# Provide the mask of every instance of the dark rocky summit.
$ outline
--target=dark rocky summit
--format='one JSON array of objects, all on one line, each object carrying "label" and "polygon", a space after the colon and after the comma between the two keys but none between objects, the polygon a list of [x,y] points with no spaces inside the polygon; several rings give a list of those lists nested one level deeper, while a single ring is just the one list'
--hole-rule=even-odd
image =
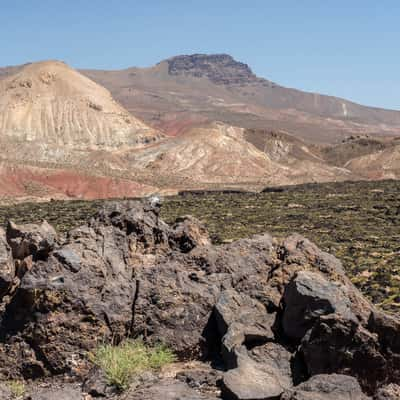
[{"label": "dark rocky summit", "polygon": [[[266,234],[217,247],[212,245],[203,226],[192,217],[183,217],[170,227],[159,219],[159,205],[136,202],[120,202],[109,205],[86,224],[69,232],[66,237],[60,238],[49,224],[18,226],[10,222],[6,232],[0,230],[0,376],[2,380],[23,379],[29,381],[26,399],[88,399],[98,397],[126,400],[167,399],[208,400],[221,398],[228,400],[357,400],[398,398],[400,379],[400,321],[378,310],[363,297],[347,278],[339,261],[296,233],[284,240],[277,240]],[[125,393],[119,394],[107,387],[107,383],[89,361],[88,352],[103,342],[118,342],[139,335],[150,344],[162,341],[174,351],[179,361],[167,371],[150,374]],[[55,379],[62,384],[36,389],[36,382],[50,382]],[[0,384],[0,398],[7,398],[7,388]]]},{"label": "dark rocky summit", "polygon": [[203,77],[210,79],[214,83],[220,85],[238,85],[249,84],[263,81],[263,79],[257,77],[252,71],[248,65],[237,61],[229,55],[225,54],[217,54],[211,55],[197,54],[187,55],[178,56],[168,59],[168,70],[170,75],[181,76],[188,76],[200,78]]}]

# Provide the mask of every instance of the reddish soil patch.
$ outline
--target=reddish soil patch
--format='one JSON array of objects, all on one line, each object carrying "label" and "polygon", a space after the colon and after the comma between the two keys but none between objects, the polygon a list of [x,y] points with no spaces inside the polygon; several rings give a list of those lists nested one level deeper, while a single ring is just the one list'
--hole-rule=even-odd
[{"label": "reddish soil patch", "polygon": [[52,170],[27,167],[23,168],[7,166],[0,167],[0,197],[19,197],[23,196],[44,197],[50,197],[54,196],[61,197],[89,199],[101,198],[128,197],[143,195],[152,191],[152,187],[128,180],[105,177],[91,176],[80,174],[76,172],[64,170]]}]

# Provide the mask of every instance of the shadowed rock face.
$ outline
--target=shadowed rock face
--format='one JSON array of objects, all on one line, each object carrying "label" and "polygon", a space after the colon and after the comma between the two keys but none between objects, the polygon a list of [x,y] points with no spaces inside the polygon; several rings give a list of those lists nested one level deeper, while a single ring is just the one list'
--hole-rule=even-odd
[{"label": "shadowed rock face", "polygon": [[[289,400],[352,399],[363,400],[375,393],[391,393],[400,381],[400,321],[382,313],[362,297],[346,277],[339,261],[299,235],[293,235],[282,241],[265,234],[218,247],[211,245],[206,231],[196,219],[184,217],[170,227],[159,218],[159,203],[130,202],[112,203],[84,225],[69,232],[65,238],[57,238],[48,224],[20,226],[9,224],[9,235],[4,235],[2,257],[0,277],[11,284],[3,285],[0,327],[0,374],[4,377],[47,378],[68,373],[79,381],[85,377],[91,367],[86,354],[104,340],[118,342],[128,337],[143,336],[149,344],[162,341],[172,348],[182,362],[213,360],[212,366],[219,365],[220,373],[210,367],[180,375],[147,379],[122,399],[186,398],[191,399],[282,399]],[[204,387],[212,385],[215,390],[204,392]],[[91,383],[85,387],[96,387],[92,374]]]}]

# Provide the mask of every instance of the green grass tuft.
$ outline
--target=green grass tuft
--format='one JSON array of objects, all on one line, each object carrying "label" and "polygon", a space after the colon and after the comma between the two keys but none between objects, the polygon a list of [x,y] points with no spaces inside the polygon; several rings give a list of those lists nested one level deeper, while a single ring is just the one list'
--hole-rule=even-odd
[{"label": "green grass tuft", "polygon": [[90,357],[93,362],[103,370],[107,378],[109,384],[115,386],[120,390],[124,390],[128,389],[133,379],[143,372],[151,370],[156,370],[175,361],[176,358],[172,351],[164,345],[157,345],[153,347],[147,346],[140,340],[127,340],[116,346],[109,344],[99,346],[94,353]]}]

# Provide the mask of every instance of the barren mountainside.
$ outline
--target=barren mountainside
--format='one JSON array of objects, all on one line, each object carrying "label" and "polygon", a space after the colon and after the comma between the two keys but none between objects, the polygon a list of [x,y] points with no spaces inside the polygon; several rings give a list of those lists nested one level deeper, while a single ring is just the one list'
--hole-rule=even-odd
[{"label": "barren mountainside", "polygon": [[[343,138],[352,134],[395,135],[400,134],[400,112],[363,106],[343,99],[284,87],[265,79],[256,76],[247,65],[237,61],[228,55],[210,55],[197,54],[170,58],[150,68],[129,68],[125,70],[115,71],[83,70],[82,72],[92,79],[108,88],[116,98],[129,110],[145,119],[148,123],[165,128],[178,126],[201,117],[206,120],[219,120],[228,124],[251,128],[283,129],[296,136],[318,143],[337,143]],[[172,119],[176,124],[171,124]]]},{"label": "barren mountainside", "polygon": [[237,61],[228,55],[195,55],[173,57],[149,68],[134,68],[118,71],[75,70],[60,61],[47,61],[0,69],[0,162],[0,182],[4,183],[0,196],[11,198],[85,198],[146,195],[153,192],[168,193],[192,189],[238,189],[261,190],[265,187],[303,183],[398,177],[400,162],[397,152],[400,125],[399,112],[361,106],[342,99],[285,88],[255,75],[248,65]]},{"label": "barren mountainside", "polygon": [[63,63],[50,61],[27,65],[20,71],[0,81],[0,139],[28,142],[38,142],[42,144],[68,145],[76,147],[88,147],[92,146],[107,147],[118,147],[124,145],[133,145],[156,137],[156,132],[131,115],[115,101],[107,90],[80,74]]}]

